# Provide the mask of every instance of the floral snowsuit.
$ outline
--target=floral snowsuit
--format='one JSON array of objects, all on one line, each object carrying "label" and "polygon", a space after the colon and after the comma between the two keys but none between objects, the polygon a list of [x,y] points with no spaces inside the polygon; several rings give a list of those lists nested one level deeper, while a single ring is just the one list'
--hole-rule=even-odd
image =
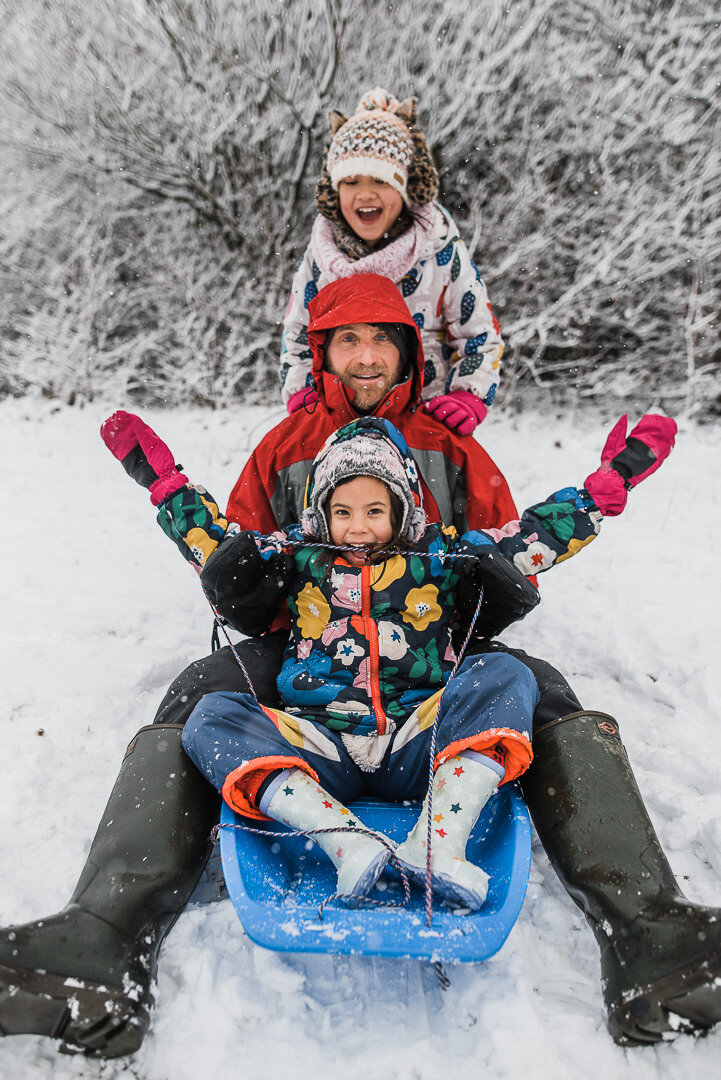
[{"label": "floral snowsuit", "polygon": [[[505,765],[507,782],[521,774],[531,761],[531,717],[539,695],[534,677],[524,665],[509,656],[475,657],[465,660],[446,694],[442,693],[454,661],[451,634],[457,591],[465,587],[462,566],[472,563],[471,555],[496,547],[482,532],[457,538],[454,529],[431,525],[417,547],[377,565],[354,566],[340,556],[330,565],[296,528],[269,538],[255,537],[267,569],[243,598],[254,618],[283,551],[293,551],[294,573],[288,598],[292,632],[277,684],[284,710],[264,707],[245,694],[218,693],[205,696],[187,722],[182,740],[187,753],[235,810],[249,817],[261,817],[251,795],[267,772],[297,766],[310,774],[330,793],[346,801],[366,792],[397,799],[421,797],[427,780],[428,741],[437,713],[439,721],[436,765],[465,749],[490,752]],[[456,560],[447,556],[462,553],[468,558]]]},{"label": "floral snowsuit", "polygon": [[312,369],[313,356],[307,340],[308,304],[325,285],[343,275],[376,272],[395,281],[420,332],[425,358],[422,396],[424,400],[459,390],[471,391],[489,408],[495,397],[499,381],[503,345],[498,324],[492,312],[484,282],[467,249],[450,214],[436,203],[420,209],[420,223],[414,227],[420,240],[407,260],[394,258],[394,249],[403,244],[403,237],[365,257],[351,262],[333,246],[329,225],[321,216],[316,220],[310,242],[292,284],[291,297],[284,321],[280,369],[281,390],[284,401],[313,382]]}]

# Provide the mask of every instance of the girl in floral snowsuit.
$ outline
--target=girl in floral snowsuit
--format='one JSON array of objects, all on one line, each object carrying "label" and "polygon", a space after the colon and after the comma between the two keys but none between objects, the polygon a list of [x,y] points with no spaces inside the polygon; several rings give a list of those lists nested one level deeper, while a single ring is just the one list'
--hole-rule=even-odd
[{"label": "girl in floral snowsuit", "polygon": [[[248,818],[274,818],[301,830],[346,826],[350,815],[344,804],[363,794],[399,800],[422,798],[427,788],[429,742],[434,719],[438,719],[434,785],[433,888],[449,901],[476,909],[484,902],[487,885],[485,872],[465,860],[466,841],[483,805],[501,783],[517,778],[530,764],[532,716],[539,694],[530,669],[506,653],[465,659],[444,693],[453,662],[452,627],[457,607],[474,608],[482,581],[494,605],[521,615],[537,603],[537,592],[511,560],[531,534],[563,556],[594,537],[601,517],[584,491],[566,488],[563,539],[544,529],[543,518],[530,513],[507,535],[472,532],[459,538],[454,528],[426,524],[416,467],[403,437],[389,421],[367,416],[334,433],[318,455],[310,473],[306,508],[300,525],[268,538],[248,531],[226,539],[208,559],[201,579],[219,611],[242,632],[255,633],[268,627],[278,610],[281,581],[291,619],[291,635],[278,681],[282,710],[261,706],[248,694],[216,693],[204,697],[190,717],[182,737],[186,751],[234,810]],[[316,839],[338,868],[339,892],[354,900],[368,892],[386,865],[390,851],[378,839],[357,833],[329,833]],[[426,820],[422,811],[418,824],[396,853],[412,877],[424,875]],[[351,545],[332,552],[318,544]]]}]

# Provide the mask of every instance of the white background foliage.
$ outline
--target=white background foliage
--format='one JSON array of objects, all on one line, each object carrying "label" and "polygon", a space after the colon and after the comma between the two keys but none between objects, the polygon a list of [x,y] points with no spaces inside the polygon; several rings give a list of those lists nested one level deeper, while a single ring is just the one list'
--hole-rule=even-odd
[{"label": "white background foliage", "polygon": [[442,200],[456,216],[487,283],[507,340],[505,401],[620,399],[705,418],[718,413],[721,363],[718,334],[721,177],[719,134],[721,30],[714,0],[481,0],[477,3],[404,0],[29,0],[0,0],[0,137],[4,162],[0,183],[0,393],[19,395],[32,390],[73,403],[112,388],[116,397],[170,404],[277,401],[276,371],[281,321],[292,274],[307,240],[329,108],[352,111],[362,91],[379,82],[400,96],[419,95],[420,117],[441,171]]}]

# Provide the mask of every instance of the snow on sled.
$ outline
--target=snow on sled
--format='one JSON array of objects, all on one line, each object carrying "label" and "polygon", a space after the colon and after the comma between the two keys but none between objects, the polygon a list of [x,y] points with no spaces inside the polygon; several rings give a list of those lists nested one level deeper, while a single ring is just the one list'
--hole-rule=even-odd
[{"label": "snow on sled", "polygon": [[[247,823],[224,804],[221,817],[220,842],[222,864],[227,889],[243,927],[252,941],[267,948],[290,952],[313,952],[427,959],[433,962],[478,962],[495,954],[505,941],[521,909],[528,881],[531,845],[530,823],[526,807],[514,784],[507,784],[488,802],[472,833],[467,848],[467,858],[483,867],[490,876],[488,897],[483,907],[476,913],[456,914],[434,897],[432,925],[426,927],[423,889],[411,886],[411,900],[403,907],[368,906],[351,909],[335,900],[325,906],[319,921],[318,909],[336,890],[335,869],[322,851],[305,836],[265,837],[262,832],[280,833],[284,828],[274,822],[252,822],[261,829],[255,833],[232,827]],[[350,804],[366,826],[399,841],[405,838],[417,817],[420,807],[365,799]],[[404,894],[401,881],[385,875],[369,896],[375,900],[402,902]]]}]

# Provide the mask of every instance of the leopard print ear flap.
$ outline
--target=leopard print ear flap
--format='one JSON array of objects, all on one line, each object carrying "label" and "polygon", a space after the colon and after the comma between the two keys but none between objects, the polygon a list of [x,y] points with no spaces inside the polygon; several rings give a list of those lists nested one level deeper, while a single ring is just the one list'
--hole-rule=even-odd
[{"label": "leopard print ear flap", "polygon": [[318,213],[333,222],[338,222],[341,217],[338,193],[333,187],[327,167],[327,159],[330,143],[324,148],[322,168],[317,182],[315,194],[315,205]]},{"label": "leopard print ear flap", "polygon": [[417,127],[409,125],[409,132],[414,144],[415,152],[408,171],[408,183],[407,188],[409,200],[419,205],[424,205],[433,201],[438,197],[439,183],[438,174],[425,138]]},{"label": "leopard print ear flap", "polygon": [[333,137],[339,129],[346,123],[348,118],[343,114],[336,110],[332,110],[328,115],[328,119],[331,133]]}]

